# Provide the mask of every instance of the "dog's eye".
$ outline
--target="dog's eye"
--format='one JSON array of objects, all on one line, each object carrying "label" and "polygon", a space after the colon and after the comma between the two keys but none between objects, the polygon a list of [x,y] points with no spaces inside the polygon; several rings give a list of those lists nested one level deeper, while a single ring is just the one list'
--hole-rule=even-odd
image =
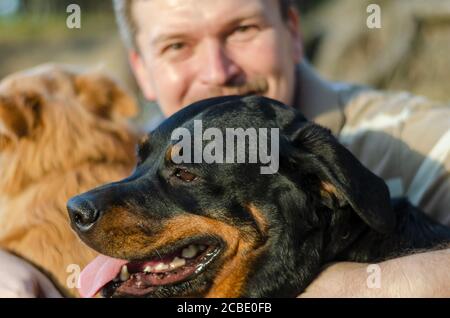
[{"label": "dog's eye", "polygon": [[174,173],[174,176],[185,182],[191,182],[198,178],[197,177],[195,174],[194,174],[185,169],[176,169]]}]

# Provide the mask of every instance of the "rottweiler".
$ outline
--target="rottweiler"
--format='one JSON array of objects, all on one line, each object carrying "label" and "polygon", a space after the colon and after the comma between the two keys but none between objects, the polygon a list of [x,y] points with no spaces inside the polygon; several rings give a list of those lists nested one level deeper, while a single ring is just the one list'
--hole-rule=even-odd
[{"label": "rottweiler", "polygon": [[[132,175],[122,181],[105,185],[70,199],[68,205],[72,227],[86,244],[102,254],[81,273],[81,294],[88,298],[100,291],[104,297],[293,297],[299,295],[317,275],[325,264],[336,261],[377,262],[418,250],[435,248],[450,241],[450,229],[434,222],[404,199],[392,199],[384,181],[369,171],[343,146],[334,138],[330,131],[307,120],[296,110],[273,100],[257,96],[230,96],[204,100],[188,106],[167,119],[141,142],[138,148],[139,161]],[[235,158],[245,155],[250,158],[256,147],[234,148],[234,160],[205,162],[194,159],[195,146],[208,147],[213,140],[212,136],[192,143],[194,151],[180,147],[180,134],[172,134],[179,127],[193,134],[199,120],[206,132],[210,128],[226,137],[228,128],[279,130],[277,139],[266,131],[264,135],[267,144],[277,145],[279,167],[272,173],[261,173],[262,160],[240,162]],[[215,140],[216,151],[226,148],[226,144]],[[177,160],[182,156],[193,160]]]}]

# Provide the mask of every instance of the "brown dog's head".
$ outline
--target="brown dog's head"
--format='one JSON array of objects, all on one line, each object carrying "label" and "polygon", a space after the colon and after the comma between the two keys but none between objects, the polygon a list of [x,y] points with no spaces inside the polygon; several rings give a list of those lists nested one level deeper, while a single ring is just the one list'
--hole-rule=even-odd
[{"label": "brown dog's head", "polygon": [[[80,72],[61,65],[45,65],[28,71],[11,75],[0,82],[0,167],[0,188],[3,193],[13,194],[49,174],[68,170],[85,162],[131,162],[134,145],[134,137],[125,119],[136,114],[138,109],[134,101],[110,78],[98,72]],[[128,148],[123,145],[129,144]]]},{"label": "brown dog's head", "polygon": [[139,110],[134,101],[109,77],[98,72],[84,72],[59,65],[44,65],[31,70],[11,75],[0,81],[0,248],[7,249],[32,263],[48,275],[64,294],[76,296],[75,290],[67,284],[76,266],[82,267],[94,258],[96,253],[83,244],[69,227],[65,207],[68,197],[99,185],[123,178],[133,169],[135,162],[134,149],[138,136],[127,120]]}]

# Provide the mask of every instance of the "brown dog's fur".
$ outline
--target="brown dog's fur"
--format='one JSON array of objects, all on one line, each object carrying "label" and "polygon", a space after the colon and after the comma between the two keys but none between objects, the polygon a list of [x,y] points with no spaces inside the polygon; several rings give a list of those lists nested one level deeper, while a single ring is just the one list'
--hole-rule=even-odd
[{"label": "brown dog's fur", "polygon": [[66,66],[45,65],[35,69],[9,76],[0,82],[0,247],[16,254],[29,261],[45,272],[65,295],[76,296],[76,290],[68,288],[66,281],[72,272],[67,272],[69,264],[77,264],[82,268],[97,255],[82,243],[70,228],[66,208],[68,198],[102,184],[122,179],[131,172],[135,163],[134,149],[138,134],[132,129],[126,119],[136,114],[138,109],[133,100],[111,79],[97,72],[83,73],[71,69]]}]

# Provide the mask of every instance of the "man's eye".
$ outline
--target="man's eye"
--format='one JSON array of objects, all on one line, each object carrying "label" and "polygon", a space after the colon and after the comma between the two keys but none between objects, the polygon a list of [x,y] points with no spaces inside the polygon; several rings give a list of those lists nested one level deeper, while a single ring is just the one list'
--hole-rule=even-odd
[{"label": "man's eye", "polygon": [[197,179],[198,177],[194,174],[185,169],[176,169],[173,175],[179,179],[185,182],[191,182]]},{"label": "man's eye", "polygon": [[177,51],[183,49],[185,47],[185,43],[180,42],[176,42],[178,43],[174,43],[169,45],[165,48],[165,51],[174,50],[172,51]]},{"label": "man's eye", "polygon": [[251,40],[252,38],[258,34],[258,30],[259,30],[258,26],[254,25],[242,25],[233,30],[233,31],[229,37],[230,41],[239,41],[237,42]]},{"label": "man's eye", "polygon": [[243,25],[245,26],[240,26],[234,31],[238,33],[243,33],[248,31],[252,29],[255,26],[249,25]]}]

